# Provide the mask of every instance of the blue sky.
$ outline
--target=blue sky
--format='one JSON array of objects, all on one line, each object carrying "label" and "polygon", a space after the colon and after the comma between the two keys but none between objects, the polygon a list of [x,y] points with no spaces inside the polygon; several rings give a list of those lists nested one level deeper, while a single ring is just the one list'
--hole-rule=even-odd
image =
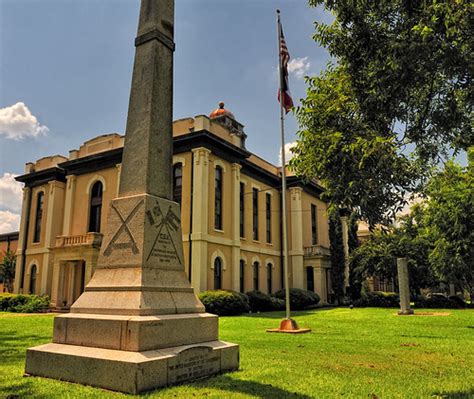
[{"label": "blue sky", "polygon": [[[0,134],[0,211],[19,212],[18,191],[12,197],[7,187],[12,175],[22,174],[25,163],[52,154],[67,154],[70,149],[77,148],[86,140],[101,134],[113,132],[124,134],[134,54],[133,42],[136,32],[139,7],[139,0],[0,0],[0,108],[25,116],[28,127],[17,126],[11,135]],[[320,9],[310,8],[304,0],[176,0],[175,27],[176,50],[175,54],[174,119],[210,113],[221,99],[245,127],[248,149],[274,163],[278,163],[279,141],[279,109],[276,101],[277,87],[277,45],[275,9],[281,9],[286,39],[293,62],[290,84],[294,100],[305,96],[304,74],[317,74],[327,63],[329,54],[312,40],[315,20],[329,21],[332,17]],[[297,126],[292,115],[287,118],[287,142],[294,140]],[[24,134],[17,129],[27,129]]]}]

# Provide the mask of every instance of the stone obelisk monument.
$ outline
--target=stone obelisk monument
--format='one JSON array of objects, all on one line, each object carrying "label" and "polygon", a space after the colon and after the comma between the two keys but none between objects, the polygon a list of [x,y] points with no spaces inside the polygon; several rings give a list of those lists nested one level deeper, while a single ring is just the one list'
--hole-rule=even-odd
[{"label": "stone obelisk monument", "polygon": [[85,291],[71,307],[71,313],[55,317],[53,343],[27,349],[26,373],[96,386],[125,392],[134,393],[236,369],[239,365],[239,346],[218,340],[218,317],[205,312],[202,304],[196,296],[185,275],[179,205],[171,201],[172,185],[172,132],[174,0],[142,0],[137,37],[135,41],[136,50],[118,198],[114,199],[110,205],[106,229],[97,268]]},{"label": "stone obelisk monument", "polygon": [[407,258],[397,258],[397,267],[399,286],[400,308],[399,315],[409,315],[415,312],[411,309],[410,300],[409,279]]}]

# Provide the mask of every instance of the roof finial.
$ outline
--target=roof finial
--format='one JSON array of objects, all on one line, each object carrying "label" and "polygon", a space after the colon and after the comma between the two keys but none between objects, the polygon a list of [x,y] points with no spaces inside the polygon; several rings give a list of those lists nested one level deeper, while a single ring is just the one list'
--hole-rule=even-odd
[{"label": "roof finial", "polygon": [[220,109],[224,109],[225,104],[223,103],[225,102],[221,101],[218,103],[218,105]]}]

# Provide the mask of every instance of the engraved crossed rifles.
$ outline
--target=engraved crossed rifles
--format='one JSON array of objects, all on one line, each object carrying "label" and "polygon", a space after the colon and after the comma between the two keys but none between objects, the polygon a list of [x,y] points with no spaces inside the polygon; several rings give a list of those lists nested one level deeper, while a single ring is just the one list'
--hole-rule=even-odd
[{"label": "engraved crossed rifles", "polygon": [[[144,200],[139,201],[125,219],[120,211],[116,207],[114,203],[111,204],[111,208],[115,211],[121,222],[121,226],[119,228],[113,236],[104,252],[104,256],[109,256],[114,249],[118,249],[131,248],[133,254],[139,254],[139,249],[133,236],[128,226],[128,224],[132,219],[137,212],[140,207],[144,202]],[[122,232],[125,232],[128,236],[131,242],[120,243],[116,243],[117,239],[121,236]]]},{"label": "engraved crossed rifles", "polygon": [[[170,226],[174,231],[178,230],[180,220],[172,210],[172,206],[169,206],[166,216],[164,216],[158,203],[157,202],[153,209],[146,212],[148,218],[151,225],[155,226],[158,230],[154,241],[150,251],[148,255],[147,260],[148,261],[153,252],[159,237],[164,227],[166,228],[170,241],[173,246],[176,256],[181,265],[181,260],[178,252],[169,229]],[[154,217],[161,217],[161,221],[159,223]]]}]

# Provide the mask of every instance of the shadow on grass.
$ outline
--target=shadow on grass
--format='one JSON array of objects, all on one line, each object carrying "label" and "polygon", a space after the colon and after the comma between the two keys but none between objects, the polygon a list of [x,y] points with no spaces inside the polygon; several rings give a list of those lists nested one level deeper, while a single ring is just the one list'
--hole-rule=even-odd
[{"label": "shadow on grass", "polygon": [[470,399],[474,397],[474,388],[471,389],[467,391],[447,392],[440,393],[438,392],[433,394],[436,398],[451,399]]},{"label": "shadow on grass", "polygon": [[13,399],[30,397],[35,397],[32,387],[32,384],[26,378],[20,383],[6,383],[8,384],[0,388],[0,397],[8,399]]},{"label": "shadow on grass", "polygon": [[217,377],[186,384],[189,388],[204,388],[208,387],[213,389],[217,389],[228,392],[245,394],[263,399],[286,398],[307,399],[311,399],[311,397],[307,395],[288,391],[278,387],[271,385],[248,380],[241,380],[234,378],[230,375],[222,375]]},{"label": "shadow on grass", "polygon": [[[244,313],[239,317],[255,317],[260,318],[277,319],[281,319],[285,318],[285,311],[273,311],[271,312],[262,312]],[[291,314],[292,317],[306,316],[312,314],[335,309],[332,307],[325,307],[323,308],[319,308],[304,310],[292,311]]]},{"label": "shadow on grass", "polygon": [[4,363],[8,364],[12,364],[16,362],[23,362],[25,358],[25,342],[32,344],[27,344],[28,347],[37,345],[37,342],[41,342],[49,339],[41,335],[33,334],[15,334],[7,332],[0,332],[0,341],[2,344],[0,347],[0,358]]}]

